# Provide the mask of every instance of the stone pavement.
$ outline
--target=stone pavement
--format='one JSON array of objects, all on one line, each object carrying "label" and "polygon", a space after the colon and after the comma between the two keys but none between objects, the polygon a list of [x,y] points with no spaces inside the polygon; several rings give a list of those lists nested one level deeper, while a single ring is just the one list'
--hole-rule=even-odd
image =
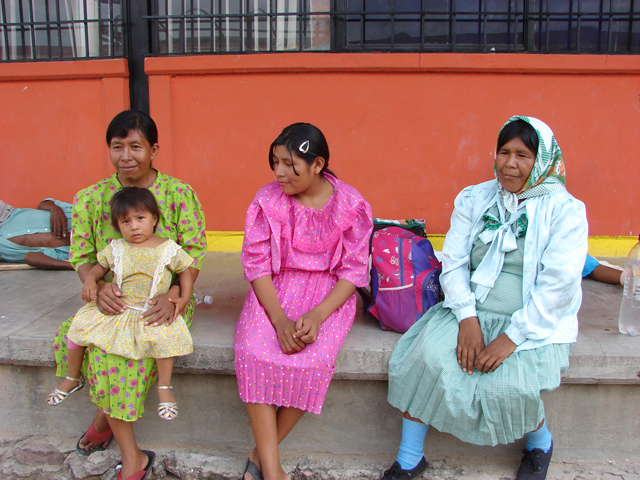
[{"label": "stone pavement", "polygon": [[[76,438],[33,435],[0,439],[0,472],[4,480],[116,480],[117,476],[115,468],[120,458],[117,446],[113,445],[104,452],[96,452],[86,458],[75,452]],[[246,460],[244,456],[230,455],[222,456],[217,452],[209,452],[205,449],[180,449],[159,444],[146,446],[156,451],[157,457],[152,478],[172,480],[232,480],[239,479]],[[288,456],[285,451],[282,464],[293,480],[377,480],[381,473],[392,462],[393,458],[353,457],[333,455],[308,455]],[[513,480],[518,466],[518,457],[507,462],[468,464],[458,461],[432,461],[424,477],[425,480]],[[640,463],[605,461],[598,463],[581,463],[552,462],[547,480],[640,480]]]}]

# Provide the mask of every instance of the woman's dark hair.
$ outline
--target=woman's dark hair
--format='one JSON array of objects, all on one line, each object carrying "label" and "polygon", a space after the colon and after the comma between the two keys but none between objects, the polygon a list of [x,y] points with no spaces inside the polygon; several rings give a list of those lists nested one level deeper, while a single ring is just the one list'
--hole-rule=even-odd
[{"label": "woman's dark hair", "polygon": [[[161,216],[160,211],[154,196],[148,188],[135,187],[125,187],[119,191],[113,196],[110,202],[111,210],[111,222],[116,231],[120,232],[118,221],[126,216],[129,211],[136,209],[149,212],[159,220]],[[154,227],[155,234],[157,223]]]},{"label": "woman's dark hair", "polygon": [[498,152],[507,142],[516,137],[520,138],[527,148],[537,157],[539,142],[536,130],[528,123],[523,120],[519,119],[505,125],[499,134],[496,152]]},{"label": "woman's dark hair", "polygon": [[[269,164],[271,169],[274,170],[274,148],[277,146],[285,146],[291,155],[295,154],[298,157],[304,160],[308,165],[312,165],[316,158],[320,157],[325,160],[324,165],[320,173],[322,176],[325,172],[335,176],[332,171],[328,169],[329,157],[329,150],[327,142],[321,131],[316,127],[308,123],[296,123],[286,127],[270,146],[269,151]],[[296,175],[300,175],[299,174],[293,166],[293,170]]]},{"label": "woman's dark hair", "polygon": [[151,146],[155,145],[158,140],[158,136],[156,124],[150,116],[143,112],[135,110],[126,110],[116,115],[112,120],[107,128],[106,137],[107,144],[108,146],[113,138],[126,138],[132,130],[138,130],[144,136]]}]

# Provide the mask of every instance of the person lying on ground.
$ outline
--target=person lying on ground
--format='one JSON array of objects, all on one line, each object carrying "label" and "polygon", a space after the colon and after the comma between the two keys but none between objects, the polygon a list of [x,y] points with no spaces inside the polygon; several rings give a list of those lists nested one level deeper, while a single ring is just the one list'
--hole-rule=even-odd
[{"label": "person lying on ground", "polygon": [[41,269],[72,270],[69,259],[71,204],[52,199],[45,199],[38,205],[37,209],[27,208],[17,208],[0,201],[0,260],[5,262],[20,263],[25,263]]},{"label": "person lying on ground", "polygon": [[588,277],[600,282],[618,285],[624,285],[625,275],[624,270],[617,269],[607,265],[600,263],[597,259],[590,255],[587,256],[582,274],[583,277]]}]

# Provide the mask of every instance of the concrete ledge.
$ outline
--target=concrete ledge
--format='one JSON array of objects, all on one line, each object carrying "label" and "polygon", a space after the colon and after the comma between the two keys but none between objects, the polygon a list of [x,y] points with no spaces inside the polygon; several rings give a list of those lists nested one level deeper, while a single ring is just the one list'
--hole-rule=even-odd
[{"label": "concrete ledge", "polygon": [[[153,388],[146,402],[147,414],[135,424],[136,437],[146,449],[164,442],[170,458],[185,449],[198,455],[208,452],[215,457],[216,478],[233,478],[237,473],[225,469],[219,458],[231,458],[236,471],[253,443],[245,408],[237,393],[232,347],[234,327],[249,285],[244,282],[238,253],[210,253],[197,283],[201,290],[215,296],[214,306],[198,308],[192,329],[195,352],[179,360],[173,380],[181,416],[169,425],[154,414],[158,399]],[[580,337],[571,354],[571,366],[558,390],[543,395],[547,417],[555,435],[555,462],[640,462],[640,445],[635,418],[640,416],[638,391],[640,363],[640,337],[631,338],[617,333],[617,319],[621,288],[585,280]],[[386,376],[389,356],[400,334],[381,331],[375,319],[360,312],[337,360],[336,380],[332,382],[321,415],[305,415],[298,426],[282,444],[283,455],[296,461],[311,455],[306,468],[314,474],[295,478],[354,480],[358,478],[378,478],[381,469],[392,462],[400,437],[400,413],[388,404]],[[83,302],[79,299],[80,283],[75,273],[31,271],[0,272],[0,385],[0,438],[33,434],[74,439],[89,426],[94,410],[85,392],[73,396],[62,405],[51,409],[44,404],[47,394],[59,383],[53,372],[52,338],[61,321],[74,314]],[[487,478],[508,478],[516,469],[523,441],[494,448],[469,445],[431,428],[427,441],[430,460],[484,468],[488,465],[502,465],[503,471]],[[357,473],[324,474],[325,458],[338,459],[340,455],[368,468]],[[191,458],[184,460],[185,469],[198,468],[199,463]],[[554,479],[565,478],[558,463]],[[473,475],[447,478],[486,478]],[[366,459],[376,458],[375,467]]]},{"label": "concrete ledge", "polygon": [[[75,313],[84,304],[79,296],[80,283],[75,272],[48,272],[29,270],[0,273],[0,363],[18,365],[53,366],[52,338],[60,323]],[[640,338],[621,335],[617,329],[617,318],[622,291],[620,287],[599,283],[588,279],[583,282],[584,299],[580,315],[580,334],[571,354],[571,365],[563,380],[566,384],[640,384]],[[178,360],[175,367],[177,372],[207,374],[233,374],[233,338],[236,319],[239,315],[248,287],[243,277],[238,253],[210,252],[197,282],[201,291],[214,295],[214,306],[198,306],[192,329],[194,353]],[[400,334],[382,331],[374,318],[363,313],[360,309],[353,327],[346,340],[337,360],[335,377],[339,379],[386,380],[388,360]]]}]

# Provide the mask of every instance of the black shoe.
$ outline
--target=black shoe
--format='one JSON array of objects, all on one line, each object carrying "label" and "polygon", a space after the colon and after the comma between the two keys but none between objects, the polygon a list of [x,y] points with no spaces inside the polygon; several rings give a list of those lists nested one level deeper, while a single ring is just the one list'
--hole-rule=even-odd
[{"label": "black shoe", "polygon": [[420,461],[417,466],[410,470],[403,470],[400,465],[396,460],[390,469],[384,472],[384,474],[381,480],[403,480],[416,479],[421,477],[428,467],[428,463],[424,456]]},{"label": "black shoe", "polygon": [[548,452],[545,453],[542,449],[535,448],[532,450],[523,450],[524,454],[522,458],[520,467],[517,474],[516,480],[542,480],[546,479],[547,473],[552,455],[553,449],[553,441]]}]

